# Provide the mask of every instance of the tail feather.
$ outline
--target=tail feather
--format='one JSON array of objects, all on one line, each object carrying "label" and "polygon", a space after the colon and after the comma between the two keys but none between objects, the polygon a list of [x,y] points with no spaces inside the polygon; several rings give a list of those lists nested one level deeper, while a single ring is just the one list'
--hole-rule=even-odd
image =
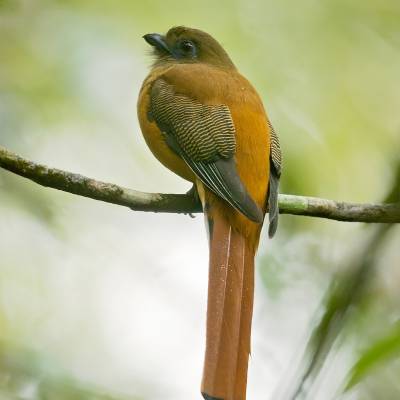
[{"label": "tail feather", "polygon": [[247,371],[250,348],[250,340],[254,285],[254,247],[244,235],[233,228],[222,215],[214,215],[209,218],[210,242],[210,261],[207,318],[206,350],[202,386],[202,393],[205,400],[245,400],[246,394]]}]

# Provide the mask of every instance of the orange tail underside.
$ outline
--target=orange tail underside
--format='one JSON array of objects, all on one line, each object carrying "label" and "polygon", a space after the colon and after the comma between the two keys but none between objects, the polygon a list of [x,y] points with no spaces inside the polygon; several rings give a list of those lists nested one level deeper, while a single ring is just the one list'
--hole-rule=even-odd
[{"label": "orange tail underside", "polygon": [[250,350],[250,341],[254,286],[254,265],[255,245],[240,233],[233,229],[223,216],[214,215],[208,217],[210,237],[209,283],[208,294],[207,321],[206,350],[202,384],[201,390],[204,398],[208,400],[245,400],[246,392],[248,361]]}]

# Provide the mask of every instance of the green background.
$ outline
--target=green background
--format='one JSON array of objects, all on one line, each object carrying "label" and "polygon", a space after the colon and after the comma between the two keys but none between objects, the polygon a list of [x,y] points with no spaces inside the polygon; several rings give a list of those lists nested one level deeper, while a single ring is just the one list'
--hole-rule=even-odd
[{"label": "green background", "polygon": [[[0,145],[35,161],[147,192],[184,192],[191,186],[162,167],[149,152],[140,133],[136,115],[137,94],[152,62],[143,34],[167,31],[171,26],[184,25],[206,30],[221,42],[241,72],[254,84],[280,137],[284,160],[281,192],[358,202],[381,202],[393,181],[400,143],[400,3],[396,0],[208,1],[69,1],[1,0],[0,5]],[[207,243],[202,217],[140,213],[40,187],[0,170],[0,398],[113,399],[198,399],[203,355],[207,273]],[[320,302],[334,274],[349,267],[365,242],[369,231],[364,225],[282,215],[276,239],[269,241],[264,233],[259,249],[249,392],[249,399],[277,398],[289,386],[309,334],[321,313]],[[374,352],[376,362],[368,373],[360,372],[359,384],[342,396],[346,399],[400,399],[397,322],[400,314],[399,229],[394,228],[380,250],[376,271],[370,278],[368,293],[330,356],[312,398],[338,399],[352,365],[376,343],[390,343]]]}]

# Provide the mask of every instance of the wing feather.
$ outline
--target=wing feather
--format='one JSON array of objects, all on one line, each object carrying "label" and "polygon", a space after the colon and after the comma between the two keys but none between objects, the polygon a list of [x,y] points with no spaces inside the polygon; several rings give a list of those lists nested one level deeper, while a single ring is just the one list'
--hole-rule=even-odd
[{"label": "wing feather", "polygon": [[255,222],[262,223],[264,215],[261,209],[252,199],[238,176],[234,159],[236,145],[234,124],[228,107],[224,105],[205,105],[188,97],[175,93],[173,87],[162,79],[158,79],[153,85],[151,91],[150,116],[157,124],[160,129],[166,136],[166,141],[170,148],[179,155],[206,186],[218,196],[226,201],[239,211]]},{"label": "wing feather", "polygon": [[275,131],[271,123],[268,121],[270,129],[270,170],[269,193],[268,201],[269,217],[269,229],[268,231],[269,237],[273,237],[276,232],[278,225],[279,209],[278,200],[279,182],[281,174],[282,162],[282,157],[280,145],[278,136]]}]

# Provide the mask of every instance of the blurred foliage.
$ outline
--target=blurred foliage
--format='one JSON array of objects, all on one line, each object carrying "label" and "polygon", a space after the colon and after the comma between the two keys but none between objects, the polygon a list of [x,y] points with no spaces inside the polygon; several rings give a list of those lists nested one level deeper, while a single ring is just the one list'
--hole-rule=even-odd
[{"label": "blurred foliage", "polygon": [[[279,132],[284,155],[282,192],[361,202],[379,202],[395,178],[400,141],[400,92],[397,84],[400,68],[400,1],[392,0],[263,1],[159,1],[99,0],[95,2],[72,0],[0,0],[0,144],[39,162],[143,190],[164,191],[187,191],[185,184],[159,166],[148,151],[139,133],[135,112],[137,92],[151,62],[142,35],[149,32],[164,32],[172,26],[182,24],[207,30],[221,41],[238,67],[260,92],[275,129]],[[197,286],[187,288],[189,280],[177,266],[199,258],[196,247],[189,247],[194,234],[180,218],[130,215],[114,208],[45,189],[0,170],[0,338],[5,342],[0,354],[2,397],[21,397],[21,387],[38,387],[41,398],[106,398],[62,373],[55,378],[27,353],[12,350],[10,341],[26,348],[39,348],[34,359],[56,358],[68,371],[78,369],[78,375],[93,372],[92,379],[110,388],[111,382],[145,398],[194,398],[183,391],[184,384],[194,386],[199,377],[194,373],[175,384],[171,359],[164,354],[188,353],[200,345],[189,340],[198,331],[192,309],[181,315],[179,332],[195,328],[183,339],[176,332],[163,341],[158,352],[154,330],[142,325],[137,314],[151,315],[144,306],[156,277],[178,277],[153,288],[151,299],[160,298],[152,317],[173,326],[168,318],[196,297]],[[360,255],[368,235],[363,225],[332,222],[309,218],[282,216],[280,229],[274,242],[261,243],[259,267],[263,291],[258,290],[259,312],[255,311],[255,353],[262,360],[253,376],[259,387],[250,398],[266,398],[265,375],[277,386],[280,379],[287,386],[286,368],[292,367],[291,354],[302,348],[313,320],[320,320],[330,305],[344,313],[350,298],[334,290],[337,302],[329,303],[324,293],[351,281],[348,274],[340,283],[335,278],[351,265],[355,268],[364,259]],[[344,376],[329,372],[315,398],[332,399],[332,388],[338,389],[348,373],[354,387],[345,394],[361,400],[399,398],[400,389],[393,378],[400,370],[396,357],[396,324],[400,317],[398,227],[393,227],[379,250],[373,274],[368,274],[365,292],[333,349],[339,361],[328,355],[326,363]],[[171,249],[180,230],[188,233],[182,236],[181,258]],[[154,252],[155,230],[146,231],[151,220],[162,238]],[[106,298],[101,280],[115,284]],[[127,356],[129,343],[144,351]],[[97,359],[83,363],[86,351]],[[126,281],[130,284],[127,297],[122,296]],[[167,348],[176,336],[179,347]],[[191,374],[191,368],[182,364],[182,373]],[[138,320],[130,331],[124,323]],[[5,360],[18,360],[18,369]],[[156,269],[169,263],[165,273]],[[303,332],[303,342],[299,343],[299,332]],[[133,287],[138,281],[146,288]],[[144,296],[135,299],[135,290]],[[139,281],[149,273],[149,280]]]},{"label": "blurred foliage", "polygon": [[[1,343],[0,348],[0,398],[9,399],[19,398],[37,400],[51,400],[55,399],[60,400],[128,400],[128,397],[116,396],[109,395],[106,391],[81,382],[69,376],[67,372],[61,370],[53,365],[41,355],[36,354],[31,351],[19,349],[7,343]],[[139,400],[139,398],[129,397],[129,400]]]},{"label": "blurred foliage", "polygon": [[[374,272],[373,268],[376,264],[377,253],[385,239],[387,234],[392,226],[387,224],[374,229],[374,233],[357,257],[358,262],[353,262],[347,266],[346,270],[333,279],[322,307],[324,311],[322,318],[314,330],[306,350],[306,359],[304,363],[304,372],[301,373],[300,382],[292,398],[297,399],[302,393],[305,386],[309,387],[323,367],[325,361],[335,342],[346,325],[346,318],[355,313],[359,305],[366,296],[366,286],[369,285]],[[354,385],[364,374],[364,370],[378,362],[377,358],[387,358],[390,352],[397,352],[396,341],[391,334],[392,338],[388,338],[382,343],[373,345],[372,349],[357,362],[353,369],[348,388]]]},{"label": "blurred foliage", "polygon": [[[370,284],[375,273],[374,269],[377,263],[377,255],[385,241],[388,234],[393,225],[387,224],[382,224],[377,227],[369,226],[373,233],[367,242],[341,273],[332,280],[321,308],[324,312],[319,322],[313,331],[305,352],[302,369],[300,371],[299,383],[290,399],[296,399],[306,395],[320,372],[335,342],[346,326],[346,320],[357,312],[365,311],[360,306],[365,300],[368,293],[367,288]],[[371,369],[383,361],[394,357],[399,350],[400,338],[400,333],[397,322],[389,327],[390,333],[369,346],[354,365],[350,371],[345,391],[349,389],[362,380]],[[384,200],[386,202],[400,202],[400,160],[395,171],[395,178]]]},{"label": "blurred foliage", "polygon": [[347,384],[345,390],[349,390],[355,385],[367,377],[367,375],[373,372],[373,370],[385,363],[389,364],[392,359],[397,358],[400,354],[400,322],[396,321],[390,328],[386,335],[370,345],[370,346],[363,351],[350,372]]},{"label": "blurred foliage", "polygon": [[[334,278],[328,290],[324,304],[321,308],[325,310],[320,321],[313,331],[305,352],[304,371],[300,375],[300,381],[291,398],[295,399],[302,395],[305,387],[309,389],[316,377],[323,367],[324,363],[336,340],[346,326],[346,319],[351,313],[360,312],[360,305],[366,297],[366,289],[375,274],[374,269],[377,263],[377,255],[393,225],[389,224],[382,224],[377,227],[368,227],[374,232],[357,256],[340,275]],[[390,332],[374,343],[362,354],[350,371],[346,391],[362,380],[372,368],[386,360],[396,356],[400,348],[400,333],[398,320],[396,323],[389,327]],[[395,171],[395,178],[384,200],[386,202],[400,202],[400,160]]]}]

